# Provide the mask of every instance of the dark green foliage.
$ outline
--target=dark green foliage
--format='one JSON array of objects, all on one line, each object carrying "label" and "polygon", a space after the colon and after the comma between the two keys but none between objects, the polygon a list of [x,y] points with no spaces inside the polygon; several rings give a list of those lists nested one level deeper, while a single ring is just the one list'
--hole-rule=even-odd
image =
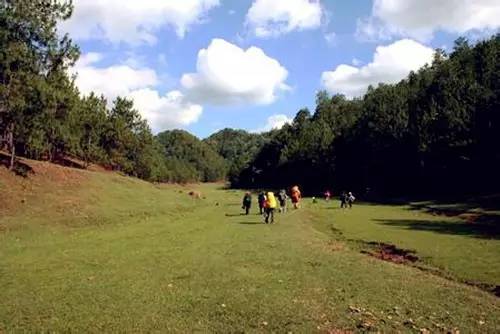
[{"label": "dark green foliage", "polygon": [[[10,169],[14,167],[17,154],[37,159],[43,159],[56,162],[63,161],[68,156],[79,158],[87,165],[92,162],[103,164],[113,169],[151,181],[173,181],[173,172],[168,169],[173,164],[165,161],[162,150],[145,121],[134,108],[131,101],[118,97],[110,110],[106,100],[93,94],[82,99],[67,71],[79,57],[79,50],[67,36],[60,36],[56,29],[59,21],[69,18],[73,9],[71,1],[47,0],[19,0],[15,1],[0,1],[0,149],[5,149],[11,153]],[[193,178],[180,176],[175,181],[189,181]]]},{"label": "dark green foliage", "polygon": [[248,167],[243,170],[234,186],[253,187],[284,187],[297,183],[309,192],[317,192],[329,188],[338,192],[344,189],[351,189],[359,192],[402,194],[415,193],[449,193],[469,191],[496,191],[500,185],[500,72],[500,34],[471,47],[463,37],[456,41],[455,50],[449,56],[438,49],[432,64],[421,69],[395,85],[380,85],[376,88],[371,87],[362,99],[347,100],[340,96],[329,97],[325,92],[318,93],[316,112],[312,115],[306,110],[299,111],[292,125],[283,127],[262,149]]},{"label": "dark green foliage", "polygon": [[224,179],[226,172],[226,164],[222,157],[207,144],[185,131],[179,130],[161,132],[157,137],[159,142],[162,146],[165,157],[167,161],[167,165],[172,172],[172,181],[178,182],[183,180],[208,182],[217,181]]},{"label": "dark green foliage", "polygon": [[[68,98],[61,92],[67,89],[68,80],[64,80],[67,67],[72,65],[78,57],[78,49],[67,36],[59,37],[56,28],[58,21],[68,18],[72,11],[72,4],[61,1],[26,0],[10,1],[2,0],[0,5],[0,130],[4,145],[11,153],[10,169],[14,167],[16,149],[31,142],[38,146],[35,150],[38,154],[42,141],[46,145],[49,156],[61,149],[63,139],[66,135],[60,125],[60,120],[67,111]],[[37,128],[34,138],[30,138],[34,127]],[[37,127],[38,123],[43,121],[48,123]]]},{"label": "dark green foliage", "polygon": [[270,133],[258,134],[250,133],[243,130],[236,130],[227,128],[211,135],[203,141],[208,144],[226,160],[229,180],[234,183],[238,182],[238,177],[242,170],[247,167],[265,143],[269,141]]}]

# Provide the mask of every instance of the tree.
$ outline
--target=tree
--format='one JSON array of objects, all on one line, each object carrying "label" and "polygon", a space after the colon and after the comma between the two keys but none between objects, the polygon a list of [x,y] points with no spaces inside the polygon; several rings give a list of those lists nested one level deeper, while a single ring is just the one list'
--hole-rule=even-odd
[{"label": "tree", "polygon": [[18,141],[17,136],[27,132],[23,128],[31,118],[44,110],[32,99],[37,97],[37,92],[42,89],[45,83],[50,83],[50,80],[44,82],[43,78],[50,78],[74,63],[78,57],[78,49],[67,36],[59,37],[56,27],[58,22],[69,18],[72,12],[72,3],[59,1],[27,0],[8,1],[4,0],[0,2],[0,58],[0,109],[2,138],[6,139],[8,148],[11,154],[10,168],[13,169]]},{"label": "tree", "polygon": [[377,87],[369,87],[366,94],[361,98],[349,100],[342,96],[330,96],[325,92],[319,92],[316,99],[316,107],[313,115],[307,110],[299,110],[292,125],[280,129],[240,174],[235,186],[256,187],[280,187],[302,182],[302,188],[309,192],[318,192],[327,187],[338,189],[352,189],[362,194],[368,187],[375,192],[388,194],[433,193],[496,190],[500,184],[500,178],[497,171],[500,167],[500,111],[500,35],[495,36],[472,47],[463,37],[456,41],[454,50],[449,56],[441,50],[436,51],[433,62],[395,84],[381,84]]}]

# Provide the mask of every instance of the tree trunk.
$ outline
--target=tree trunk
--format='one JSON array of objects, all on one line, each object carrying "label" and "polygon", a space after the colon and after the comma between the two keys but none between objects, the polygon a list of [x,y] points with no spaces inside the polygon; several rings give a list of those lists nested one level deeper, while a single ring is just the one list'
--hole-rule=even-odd
[{"label": "tree trunk", "polygon": [[11,155],[9,169],[10,170],[12,171],[14,169],[15,161],[15,153],[16,155],[15,148],[14,133],[15,127],[13,122],[10,127],[9,140],[9,146]]}]

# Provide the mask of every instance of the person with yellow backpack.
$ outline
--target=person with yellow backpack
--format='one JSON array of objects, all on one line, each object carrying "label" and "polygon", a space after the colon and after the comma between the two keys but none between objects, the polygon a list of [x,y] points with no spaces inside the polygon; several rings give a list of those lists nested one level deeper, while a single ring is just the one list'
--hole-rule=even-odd
[{"label": "person with yellow backpack", "polygon": [[264,212],[265,223],[267,224],[271,223],[272,225],[274,222],[274,212],[277,206],[277,202],[275,196],[273,192],[268,192],[266,197],[265,206],[265,214]]}]

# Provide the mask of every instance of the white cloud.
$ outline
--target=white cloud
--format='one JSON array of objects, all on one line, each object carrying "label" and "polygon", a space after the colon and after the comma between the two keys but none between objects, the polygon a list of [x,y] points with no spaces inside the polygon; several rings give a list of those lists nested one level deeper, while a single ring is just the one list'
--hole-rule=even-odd
[{"label": "white cloud", "polygon": [[328,45],[332,46],[336,46],[335,45],[337,41],[337,37],[335,32],[324,33],[324,37]]},{"label": "white cloud", "polygon": [[356,38],[361,41],[368,41],[372,42],[381,41],[386,41],[391,40],[394,36],[398,34],[397,29],[389,27],[389,26],[383,23],[379,19],[372,17],[366,18],[361,18],[357,20],[357,25],[355,35]]},{"label": "white cloud", "polygon": [[219,5],[219,0],[125,0],[74,0],[75,9],[72,18],[61,25],[62,30],[70,33],[73,38],[82,40],[93,39],[102,39],[115,43],[124,42],[132,44],[148,43],[152,44],[156,42],[155,34],[162,26],[169,26],[175,29],[178,36],[182,38],[192,25],[203,22],[209,10]]},{"label": "white cloud", "polygon": [[165,96],[160,96],[157,91],[149,88],[137,90],[130,93],[129,97],[133,99],[135,107],[141,112],[142,116],[148,120],[153,130],[157,132],[168,129],[183,127],[196,122],[202,114],[203,109],[201,105],[194,104],[187,101],[182,93],[176,90],[168,92]]},{"label": "white cloud", "polygon": [[76,83],[79,89],[84,95],[88,94],[92,91],[104,95],[111,101],[118,96],[125,96],[135,89],[156,85],[159,82],[155,71],[147,68],[136,69],[128,65],[115,65],[102,68],[94,66],[103,58],[101,54],[95,53],[90,53],[82,56],[75,66],[71,71],[73,74],[77,74]]},{"label": "white cloud", "polygon": [[71,72],[77,75],[76,84],[83,95],[87,95],[94,91],[98,95],[103,94],[107,99],[109,105],[118,96],[130,98],[134,101],[134,105],[144,118],[148,120],[149,124],[154,131],[186,126],[197,121],[201,115],[203,108],[199,105],[187,101],[181,92],[174,90],[162,96],[153,88],[159,83],[158,76],[154,70],[146,68],[137,69],[127,65],[115,65],[107,67],[97,67],[98,62],[103,59],[102,55],[97,53],[89,53],[82,56]]},{"label": "white cloud", "polygon": [[340,65],[333,71],[322,72],[322,86],[332,93],[340,93],[350,97],[355,97],[363,95],[366,91],[369,85],[377,85],[380,83],[395,83],[406,77],[411,70],[416,71],[427,63],[431,63],[433,58],[434,50],[410,39],[403,39],[386,46],[381,46],[377,47],[372,62],[362,67],[358,67],[344,64]]},{"label": "white cloud", "polygon": [[276,36],[296,30],[314,29],[320,27],[323,14],[323,11],[319,0],[255,0],[249,10],[246,17],[246,24],[257,37],[267,37]]},{"label": "white cloud", "polygon": [[289,72],[276,60],[266,55],[260,48],[252,47],[245,50],[222,39],[213,39],[208,47],[199,51],[197,62],[197,72],[185,74],[181,77],[181,83],[184,88],[189,99],[201,103],[209,103],[221,105],[234,104],[270,104],[277,98],[277,94],[290,88],[284,83]]},{"label": "white cloud", "polygon": [[364,63],[360,60],[356,58],[353,58],[352,60],[352,64],[355,66],[359,66],[363,64]]},{"label": "white cloud", "polygon": [[251,132],[257,132],[257,133],[270,131],[276,129],[280,129],[286,124],[290,124],[293,122],[293,118],[289,118],[287,115],[281,114],[276,114],[269,117],[268,118],[266,124],[262,127]]},{"label": "white cloud", "polygon": [[364,37],[368,39],[386,39],[392,36],[408,36],[420,40],[427,40],[432,38],[434,32],[440,30],[461,34],[475,30],[490,30],[500,28],[500,0],[407,0],[403,1],[393,0],[374,0],[372,12],[372,17],[358,21],[358,36]]}]

